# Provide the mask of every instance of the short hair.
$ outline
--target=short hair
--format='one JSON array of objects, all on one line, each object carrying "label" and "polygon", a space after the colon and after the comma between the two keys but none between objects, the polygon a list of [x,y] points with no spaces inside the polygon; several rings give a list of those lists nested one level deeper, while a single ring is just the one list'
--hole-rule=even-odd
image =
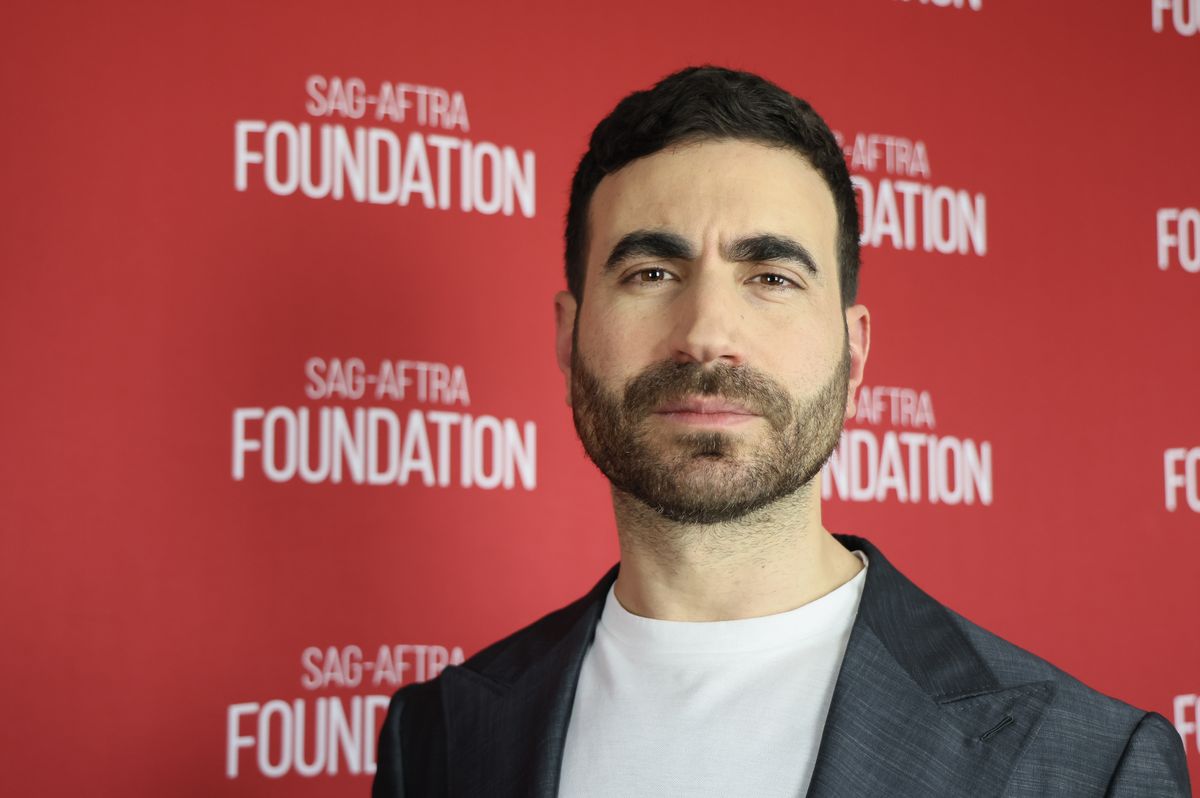
[{"label": "short hair", "polygon": [[743,140],[791,149],[804,158],[822,177],[832,193],[838,219],[837,253],[842,307],[852,306],[856,298],[859,263],[859,216],[856,197],[842,151],[828,126],[806,101],[755,74],[709,65],[687,67],[662,79],[653,88],[628,94],[595,128],[572,180],[565,231],[565,263],[568,288],[578,303],[582,302],[588,240],[588,226],[590,201],[600,180],[631,162],[677,144],[726,139]]}]

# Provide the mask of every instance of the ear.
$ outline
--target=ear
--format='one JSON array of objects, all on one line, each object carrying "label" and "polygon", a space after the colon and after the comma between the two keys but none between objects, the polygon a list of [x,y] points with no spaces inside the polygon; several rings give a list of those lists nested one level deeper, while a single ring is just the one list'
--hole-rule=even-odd
[{"label": "ear", "polygon": [[851,361],[848,383],[848,392],[844,419],[849,420],[856,416],[856,404],[858,388],[863,383],[870,342],[870,317],[868,309],[863,305],[855,305],[845,310],[845,317]]},{"label": "ear", "polygon": [[564,377],[565,383],[567,405],[571,407],[571,369],[574,327],[577,310],[577,304],[573,295],[566,291],[560,291],[555,296],[556,352],[558,366]]}]

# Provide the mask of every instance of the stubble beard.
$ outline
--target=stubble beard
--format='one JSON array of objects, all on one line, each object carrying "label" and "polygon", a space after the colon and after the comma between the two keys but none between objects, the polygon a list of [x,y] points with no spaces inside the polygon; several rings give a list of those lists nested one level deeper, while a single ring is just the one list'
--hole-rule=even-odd
[{"label": "stubble beard", "polygon": [[[659,362],[626,382],[622,397],[606,389],[584,363],[576,340],[572,353],[571,394],[575,426],[588,455],[617,491],[625,492],[662,517],[682,524],[709,525],[736,521],[808,486],[838,445],[842,433],[851,359],[848,345],[828,381],[810,399],[796,400],[774,380],[752,367],[741,365]],[[655,410],[665,404],[698,395],[715,396],[745,405],[764,420],[769,428],[748,446],[741,434],[714,430],[670,432],[652,418]]]}]

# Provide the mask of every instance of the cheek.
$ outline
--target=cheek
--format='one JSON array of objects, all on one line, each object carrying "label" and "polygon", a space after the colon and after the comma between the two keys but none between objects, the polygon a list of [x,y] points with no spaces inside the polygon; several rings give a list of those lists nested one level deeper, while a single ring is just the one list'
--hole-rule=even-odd
[{"label": "cheek", "polygon": [[580,320],[578,344],[584,360],[592,370],[608,384],[623,383],[626,378],[635,374],[664,356],[660,353],[662,337],[646,320],[609,310],[582,314]]},{"label": "cheek", "polygon": [[773,324],[770,329],[755,335],[756,343],[747,354],[747,363],[775,376],[794,393],[804,396],[811,391],[815,382],[821,383],[834,371],[843,355],[843,333],[840,323],[836,328],[825,324]]}]

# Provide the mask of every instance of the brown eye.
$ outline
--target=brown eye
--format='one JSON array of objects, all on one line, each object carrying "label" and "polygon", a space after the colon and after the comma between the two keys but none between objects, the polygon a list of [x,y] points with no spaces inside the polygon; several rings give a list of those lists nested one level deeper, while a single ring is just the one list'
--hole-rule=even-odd
[{"label": "brown eye", "polygon": [[782,288],[797,287],[794,281],[781,275],[773,273],[767,273],[758,275],[753,279],[757,280],[762,284],[770,288]]},{"label": "brown eye", "polygon": [[633,285],[646,285],[664,283],[676,278],[667,270],[660,267],[648,267],[633,272],[623,279],[622,282]]}]

